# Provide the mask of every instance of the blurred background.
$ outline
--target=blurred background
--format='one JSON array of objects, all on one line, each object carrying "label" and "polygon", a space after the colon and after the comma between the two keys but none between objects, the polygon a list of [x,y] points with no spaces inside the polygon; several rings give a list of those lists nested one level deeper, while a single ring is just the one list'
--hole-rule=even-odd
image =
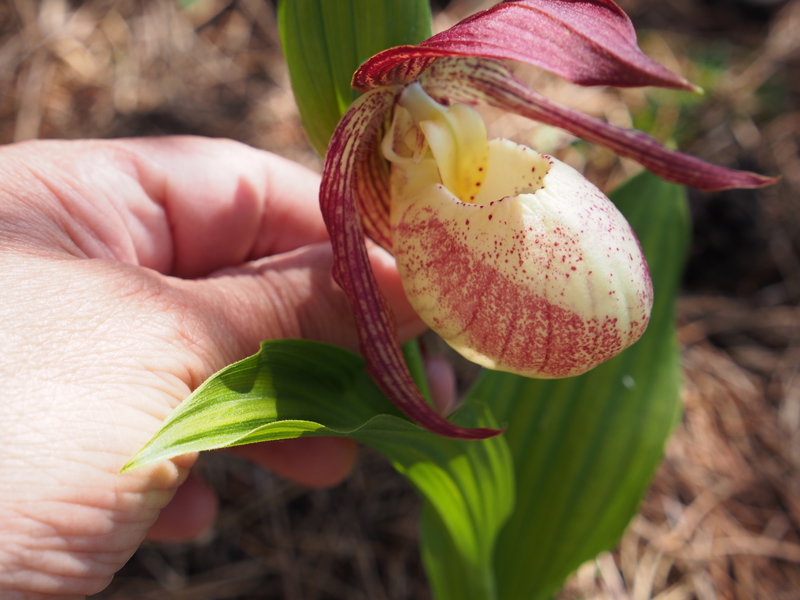
[{"label": "blurred background", "polygon": [[[536,74],[537,87],[550,96],[619,124],[635,126],[715,163],[782,176],[780,184],[763,190],[691,194],[694,234],[678,316],[685,371],[685,414],[640,510],[617,549],[580,568],[561,594],[560,599],[800,599],[800,152],[800,0],[619,0],[636,25],[645,51],[705,89],[704,96],[669,91],[581,89]],[[234,138],[319,168],[319,160],[305,142],[281,56],[273,3],[266,0],[0,0],[0,143],[40,137],[81,138],[186,133]],[[408,485],[378,456],[364,450],[354,476],[333,491],[308,491],[227,456],[207,453],[199,461],[200,472],[220,494],[222,509],[217,526],[206,538],[190,544],[145,544],[98,600],[145,599],[425,600],[429,598],[416,547],[417,499]],[[525,123],[506,124],[501,117],[493,126],[508,129],[584,169],[597,184],[610,190],[638,167],[560,133]],[[437,30],[490,3],[484,0],[435,1]]]}]

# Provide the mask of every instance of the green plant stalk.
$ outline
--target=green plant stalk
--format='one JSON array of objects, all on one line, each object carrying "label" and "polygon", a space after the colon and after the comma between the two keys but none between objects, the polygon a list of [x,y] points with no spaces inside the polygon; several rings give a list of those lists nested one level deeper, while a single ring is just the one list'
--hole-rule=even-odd
[{"label": "green plant stalk", "polygon": [[424,361],[418,340],[412,340],[403,345],[403,352],[406,362],[414,380],[423,396],[429,403],[433,404],[431,393],[425,369]]}]

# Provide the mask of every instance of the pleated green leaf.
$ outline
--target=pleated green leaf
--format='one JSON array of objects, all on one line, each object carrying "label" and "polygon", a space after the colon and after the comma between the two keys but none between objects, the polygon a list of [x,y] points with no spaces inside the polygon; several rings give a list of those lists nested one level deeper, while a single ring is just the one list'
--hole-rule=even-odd
[{"label": "pleated green leaf", "polygon": [[365,425],[374,417],[400,415],[378,391],[365,371],[361,357],[336,347],[301,340],[277,340],[264,343],[258,353],[226,367],[207,380],[176,408],[154,437],[123,469],[128,470],[187,453],[269,440],[299,437],[306,435],[346,435]]},{"label": "pleated green leaf", "polygon": [[[450,455],[446,467],[441,470],[463,484],[458,491],[430,485],[430,478],[426,479],[427,486],[422,489],[423,503],[420,544],[423,561],[435,599],[467,600],[471,598],[490,600],[497,598],[494,565],[495,540],[514,507],[514,476],[512,458],[505,438],[500,437],[479,441],[461,441],[451,446],[459,453]],[[497,423],[486,405],[474,400],[466,403],[455,419],[465,426],[484,426],[497,427]],[[462,415],[485,410],[485,418],[461,419]],[[443,465],[443,454],[433,458],[436,465]]]},{"label": "pleated green leaf", "polygon": [[[639,235],[652,272],[656,297],[651,323],[644,337],[627,351],[583,376],[564,380],[535,380],[494,372],[485,372],[469,395],[490,405],[498,421],[508,427],[506,437],[513,456],[517,486],[514,511],[499,537],[494,563],[498,598],[506,600],[546,598],[561,586],[565,577],[583,562],[614,546],[633,516],[660,461],[666,442],[680,415],[680,362],[674,322],[674,305],[688,241],[688,215],[683,189],[644,172],[613,193],[613,198]],[[449,589],[437,594],[438,600],[484,598],[479,595],[462,595]],[[443,579],[442,575],[432,574],[431,580]]]},{"label": "pleated green leaf", "polygon": [[[493,552],[497,536],[514,506],[514,477],[512,460],[506,440],[502,437],[478,441],[459,440],[437,437],[414,426],[414,433],[403,438],[395,430],[391,436],[375,436],[372,430],[358,433],[357,440],[373,447],[391,459],[395,467],[415,485],[423,500],[421,550],[433,590],[448,590],[456,593],[434,597],[456,599],[479,598],[486,600],[494,599],[495,577],[493,567]],[[453,422],[466,427],[496,427],[497,423],[488,407],[477,401],[468,404],[452,416]],[[440,578],[453,578],[445,582]]]},{"label": "pleated green leaf", "polygon": [[331,134],[341,116],[357,95],[350,85],[353,73],[360,64],[377,52],[396,45],[420,42],[431,35],[431,13],[428,0],[353,0],[345,2],[338,0],[282,0],[279,5],[278,18],[282,47],[289,69],[292,86],[303,124],[311,144],[320,154],[324,154]]},{"label": "pleated green leaf", "polygon": [[[205,382],[175,410],[152,440],[123,468],[123,472],[187,453],[258,442],[307,436],[347,436],[379,450],[416,486],[425,501],[425,512],[439,523],[436,533],[454,549],[447,559],[470,567],[461,577],[472,589],[493,587],[492,554],[495,539],[513,505],[513,466],[506,441],[502,437],[476,442],[438,437],[408,420],[383,396],[366,371],[362,357],[333,346],[301,340],[278,340],[264,343],[259,353],[229,366]],[[498,425],[487,408],[476,400],[451,417],[458,424],[471,427]]]}]

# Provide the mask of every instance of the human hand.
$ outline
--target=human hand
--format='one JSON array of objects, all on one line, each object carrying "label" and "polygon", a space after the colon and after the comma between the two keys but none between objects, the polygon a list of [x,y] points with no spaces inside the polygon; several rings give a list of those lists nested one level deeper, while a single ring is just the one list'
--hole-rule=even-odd
[{"label": "human hand", "polygon": [[[0,593],[3,598],[80,597],[102,590],[145,538],[173,540],[191,538],[210,527],[217,509],[212,491],[188,472],[196,456],[189,456],[121,475],[119,469],[153,434],[170,411],[213,371],[256,351],[263,339],[294,337],[313,339],[356,349],[357,340],[347,303],[330,276],[330,251],[317,204],[318,176],[293,163],[231,141],[184,137],[98,141],[41,141],[0,147],[0,372],[5,389],[0,404]],[[318,438],[246,446],[234,451],[278,473],[311,486],[332,486],[346,476],[355,461],[355,446],[347,440]],[[406,302],[392,259],[378,249],[371,249],[373,268],[396,316],[402,339],[421,333],[422,325]]]}]

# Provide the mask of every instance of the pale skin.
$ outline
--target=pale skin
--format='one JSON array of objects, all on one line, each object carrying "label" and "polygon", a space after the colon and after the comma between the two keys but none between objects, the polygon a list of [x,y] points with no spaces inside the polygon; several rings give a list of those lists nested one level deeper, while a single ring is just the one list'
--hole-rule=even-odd
[{"label": "pale skin", "polygon": [[[217,507],[214,494],[189,471],[197,456],[187,456],[122,475],[118,469],[150,438],[170,411],[208,376],[229,363],[255,352],[263,339],[308,338],[357,349],[357,339],[347,302],[330,277],[330,249],[317,205],[318,176],[287,160],[231,141],[186,137],[102,141],[34,142],[0,147],[0,372],[4,390],[0,402],[0,596],[5,599],[80,598],[102,590],[144,539],[189,540],[212,527]],[[356,446],[346,439],[291,440],[240,448],[238,453],[276,473],[312,487],[333,486],[349,474],[356,457]],[[380,249],[370,249],[373,268],[396,317],[400,337],[408,340],[424,328],[405,299],[392,259]],[[437,363],[435,388],[447,387],[447,375]]]}]

